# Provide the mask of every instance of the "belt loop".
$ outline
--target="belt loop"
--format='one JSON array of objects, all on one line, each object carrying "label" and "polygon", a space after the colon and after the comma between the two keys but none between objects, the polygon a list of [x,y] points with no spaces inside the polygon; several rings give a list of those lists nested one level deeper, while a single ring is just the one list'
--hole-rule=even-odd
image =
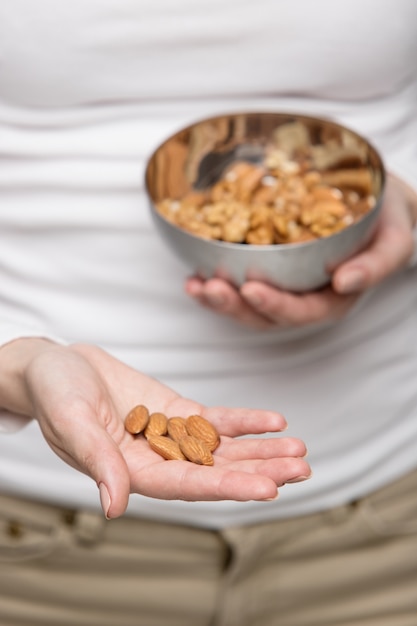
[{"label": "belt loop", "polygon": [[353,502],[342,505],[326,510],[323,514],[324,518],[334,525],[341,524],[347,521],[351,516],[353,511],[356,507],[356,502]]},{"label": "belt loop", "polygon": [[84,510],[80,510],[76,513],[73,527],[74,537],[81,543],[91,545],[97,543],[102,539],[106,522],[104,516],[100,513],[92,512]]}]

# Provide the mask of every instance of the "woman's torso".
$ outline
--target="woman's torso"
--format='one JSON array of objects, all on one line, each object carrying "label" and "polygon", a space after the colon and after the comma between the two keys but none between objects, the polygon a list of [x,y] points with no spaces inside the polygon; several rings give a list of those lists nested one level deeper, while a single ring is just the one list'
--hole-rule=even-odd
[{"label": "woman's torso", "polygon": [[[143,171],[146,158],[165,135],[199,117],[228,110],[257,109],[295,110],[334,117],[371,138],[389,160],[409,150],[415,130],[417,5],[411,0],[371,0],[346,3],[265,0],[255,3],[239,0],[174,3],[168,0],[105,2],[75,0],[68,6],[49,1],[9,0],[0,7],[0,137],[2,158],[0,172],[0,317],[72,340],[98,343],[124,360],[205,403],[270,407],[283,411],[291,424],[289,433],[306,439],[315,476],[306,484],[284,488],[279,502],[270,505],[161,503],[132,497],[131,511],[200,523],[216,525],[300,513],[339,503],[383,484],[414,465],[417,350],[416,276],[410,271],[368,296],[344,322],[319,331],[258,333],[238,326],[197,307],[181,289],[188,271],[164,249],[152,226],[143,191]],[[96,500],[95,486],[53,457],[34,424],[19,434],[0,439],[0,483],[4,488],[84,505]]]}]

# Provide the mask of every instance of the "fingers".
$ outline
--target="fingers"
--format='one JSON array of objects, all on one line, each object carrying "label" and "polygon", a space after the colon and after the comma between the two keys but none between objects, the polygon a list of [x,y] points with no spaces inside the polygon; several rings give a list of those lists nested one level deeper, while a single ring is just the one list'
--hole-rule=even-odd
[{"label": "fingers", "polygon": [[228,283],[221,279],[216,278],[210,279],[205,282],[198,278],[194,277],[188,279],[185,286],[186,293],[192,297],[203,306],[219,314],[228,316],[245,325],[262,330],[269,328],[273,325],[271,321],[244,300],[237,289]]},{"label": "fingers", "polygon": [[345,294],[359,292],[376,285],[389,275],[404,267],[413,254],[414,246],[412,231],[412,218],[407,197],[404,192],[404,187],[395,178],[390,177],[381,214],[378,229],[373,240],[367,249],[339,267],[336,271],[333,278],[333,287],[338,293]]},{"label": "fingers", "polygon": [[169,500],[174,499],[189,501],[208,501],[229,500],[242,501],[275,499],[277,495],[277,488],[287,482],[294,482],[310,476],[310,470],[307,463],[301,459],[283,459],[262,460],[238,462],[229,466],[226,461],[216,461],[213,467],[201,466],[181,461],[167,461],[149,466],[145,466],[135,476],[135,490],[143,495]]},{"label": "fingers", "polygon": [[242,408],[234,408],[210,407],[202,411],[202,415],[211,422],[217,429],[221,435],[225,435],[233,437],[250,434],[261,434],[269,432],[281,432],[287,428],[287,422],[284,416],[279,413],[271,411]]},{"label": "fingers", "polygon": [[240,291],[242,298],[252,306],[256,307],[257,311],[276,325],[284,328],[289,327],[301,327],[306,325],[339,319],[352,305],[357,298],[353,296],[342,296],[335,293],[330,287],[319,291],[297,294],[278,290],[271,286],[258,282],[252,281],[244,284]]},{"label": "fingers", "polygon": [[192,294],[200,303],[216,312],[231,317],[244,324],[253,328],[264,330],[276,327],[286,328],[297,327],[339,319],[348,311],[357,299],[357,294],[342,295],[329,288],[314,292],[296,294],[280,290],[272,286],[256,281],[248,281],[238,290],[219,279],[210,279],[205,283],[199,279],[189,279],[187,293]]},{"label": "fingers", "polygon": [[258,438],[232,439],[222,438],[222,442],[217,451],[218,455],[223,456],[232,461],[251,459],[264,459],[290,457],[295,458],[304,458],[307,454],[307,450],[304,442],[296,438],[282,437],[284,438],[274,437],[269,438]]},{"label": "fingers", "polygon": [[166,461],[150,449],[144,439],[131,439],[132,444],[125,454],[131,473],[131,491],[153,498],[172,500],[199,501],[234,500],[239,501],[271,499],[276,497],[278,487],[286,483],[303,481],[311,476],[311,468],[305,459],[306,449],[304,443],[296,438],[234,439],[223,437],[220,446],[214,451],[214,466],[204,466],[184,461]]},{"label": "fingers", "polygon": [[234,470],[248,474],[260,475],[268,477],[275,482],[276,486],[279,487],[287,483],[301,482],[310,478],[311,474],[311,469],[308,463],[303,459],[295,459],[291,457],[285,457],[278,459],[258,459],[242,461],[228,464],[227,469]]},{"label": "fingers", "polygon": [[376,285],[388,276],[404,266],[412,254],[414,245],[410,228],[403,228],[402,224],[390,223],[383,223],[380,228],[371,246],[351,260],[336,270],[333,279],[333,287],[338,293],[345,294],[359,292]]}]

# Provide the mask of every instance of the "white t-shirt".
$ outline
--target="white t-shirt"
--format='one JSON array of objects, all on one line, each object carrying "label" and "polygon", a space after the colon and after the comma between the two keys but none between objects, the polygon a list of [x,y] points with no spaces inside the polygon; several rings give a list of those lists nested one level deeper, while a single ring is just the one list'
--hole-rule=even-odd
[{"label": "white t-shirt", "polygon": [[[381,151],[388,166],[417,187],[417,3],[413,0],[353,0],[343,3],[326,0],[179,0],[72,0],[71,4],[45,0],[2,0],[0,14],[0,343],[19,336],[43,335],[98,344],[121,359],[202,403],[277,409],[286,415],[290,427],[286,434],[301,437],[307,444],[314,477],[305,483],[283,487],[277,503],[200,503],[164,502],[132,495],[128,513],[215,527],[307,513],[355,499],[416,467],[417,423],[417,270],[409,268],[366,295],[345,320],[318,330],[260,332],[244,328],[200,308],[182,292],[187,269],[167,251],[153,229],[143,188],[144,162],[158,143],[173,131],[203,116],[237,110],[295,111],[332,117],[369,137]],[[96,484],[55,458],[33,422],[18,432],[0,436],[0,490],[74,506],[99,506]]]}]

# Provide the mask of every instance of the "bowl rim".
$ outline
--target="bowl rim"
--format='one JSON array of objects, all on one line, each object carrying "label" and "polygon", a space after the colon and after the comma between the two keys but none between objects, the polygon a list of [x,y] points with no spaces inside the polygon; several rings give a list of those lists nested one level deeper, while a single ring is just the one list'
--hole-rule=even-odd
[{"label": "bowl rim", "polygon": [[[266,250],[304,248],[314,246],[317,242],[342,238],[344,233],[353,229],[371,215],[379,211],[383,202],[386,185],[387,175],[386,167],[381,154],[372,141],[357,131],[346,125],[327,117],[289,111],[265,110],[248,109],[239,111],[228,112],[200,118],[181,127],[160,142],[153,150],[147,159],[144,174],[144,183],[152,214],[156,216],[171,227],[176,232],[180,232],[197,241],[205,241],[220,248]],[[201,124],[213,122],[226,118],[234,118],[242,115],[249,116],[275,116],[279,118],[292,118],[303,121],[324,123],[336,129],[347,131],[368,146],[376,159],[381,178],[380,185],[380,191],[374,206],[356,221],[337,232],[327,236],[302,242],[263,244],[250,244],[239,242],[229,242],[221,240],[205,238],[179,227],[163,216],[156,208],[150,191],[149,178],[150,167],[157,153],[169,142],[173,140],[179,135],[187,132]]]}]

